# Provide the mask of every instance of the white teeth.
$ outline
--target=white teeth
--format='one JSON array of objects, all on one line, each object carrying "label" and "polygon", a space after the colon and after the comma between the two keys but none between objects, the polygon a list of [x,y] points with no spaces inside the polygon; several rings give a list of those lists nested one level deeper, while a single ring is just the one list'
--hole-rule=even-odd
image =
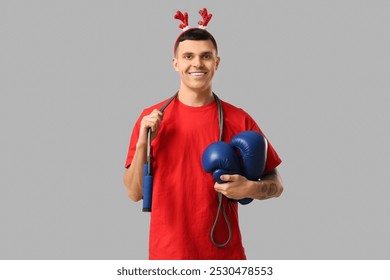
[{"label": "white teeth", "polygon": [[206,74],[203,72],[193,72],[188,74],[191,74],[189,75],[196,76],[202,76]]}]

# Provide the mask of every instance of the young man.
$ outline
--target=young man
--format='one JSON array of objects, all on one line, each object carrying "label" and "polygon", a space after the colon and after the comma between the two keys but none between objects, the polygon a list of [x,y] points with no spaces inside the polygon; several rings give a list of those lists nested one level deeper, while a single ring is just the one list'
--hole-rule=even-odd
[{"label": "young man", "polygon": [[[267,199],[279,196],[283,190],[283,185],[276,168],[282,162],[270,143],[268,143],[267,158],[264,174],[260,181],[250,181],[239,175],[224,175],[220,178],[227,183],[220,184],[215,183],[211,175],[203,171],[201,157],[208,144],[218,141],[219,137],[218,106],[212,91],[212,83],[213,77],[218,68],[220,61],[215,40],[207,30],[195,28],[183,32],[176,41],[174,57],[172,63],[180,78],[180,86],[177,95],[162,114],[158,109],[162,107],[166,101],[159,103],[144,110],[136,123],[131,137],[124,178],[129,197],[134,201],[142,200],[142,187],[143,167],[146,160],[148,127],[152,132],[152,139],[151,153],[154,179],[149,246],[149,259],[246,259],[245,252],[242,243],[238,220],[238,204],[235,200],[244,198]],[[236,134],[248,130],[261,131],[257,124],[245,111],[225,102],[221,101],[224,115],[223,130],[223,140],[227,142]],[[221,244],[232,237],[226,246],[215,246],[210,235],[218,210],[218,192],[224,195],[222,202],[226,212],[228,224],[221,214],[217,220],[213,233],[216,243]]]}]

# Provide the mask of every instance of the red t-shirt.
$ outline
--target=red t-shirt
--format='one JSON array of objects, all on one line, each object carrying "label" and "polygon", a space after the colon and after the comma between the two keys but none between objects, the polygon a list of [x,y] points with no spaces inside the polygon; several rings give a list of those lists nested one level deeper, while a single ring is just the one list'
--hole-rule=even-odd
[{"label": "red t-shirt", "polygon": [[[156,137],[152,142],[151,152],[153,172],[153,191],[149,246],[149,259],[246,259],[242,242],[238,219],[238,204],[224,197],[223,201],[232,231],[232,238],[226,247],[219,248],[212,244],[210,234],[218,209],[218,194],[214,189],[214,182],[212,176],[203,170],[201,161],[202,153],[208,145],[218,140],[219,134],[218,109],[215,101],[206,106],[196,107],[187,106],[175,98],[165,110],[162,122]],[[221,101],[224,114],[223,140],[229,142],[232,137],[238,133],[247,130],[254,130],[262,133],[255,121],[244,111],[225,102]],[[159,109],[166,102],[164,101],[143,111],[134,128],[132,134],[126,164],[126,168],[130,165],[134,155],[142,117],[151,113],[155,108]],[[228,228],[221,214],[214,233],[215,242],[224,243],[228,237]],[[280,164],[281,160],[269,142],[265,172],[272,170]]]}]

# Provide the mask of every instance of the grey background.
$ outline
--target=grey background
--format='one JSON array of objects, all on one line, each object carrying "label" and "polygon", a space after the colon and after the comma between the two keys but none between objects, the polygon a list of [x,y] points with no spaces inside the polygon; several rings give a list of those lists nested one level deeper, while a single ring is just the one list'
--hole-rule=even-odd
[{"label": "grey background", "polygon": [[256,119],[284,161],[279,169],[285,184],[285,192],[279,199],[257,202],[240,209],[241,225],[248,259],[388,259],[390,229],[388,220],[390,191],[388,184],[389,179],[390,135],[388,127],[390,44],[389,22],[390,6],[389,1],[303,1],[126,1],[122,0],[6,1],[0,1],[0,171],[0,259],[147,259],[149,215],[141,212],[141,203],[133,203],[127,198],[122,179],[130,134],[134,123],[143,108],[168,97],[178,89],[178,78],[171,66],[173,43],[180,31],[173,15],[178,8],[189,12],[191,26],[199,20],[198,10],[206,6],[214,15],[209,28],[219,43],[221,66],[215,78],[214,89],[223,99],[245,109]]}]

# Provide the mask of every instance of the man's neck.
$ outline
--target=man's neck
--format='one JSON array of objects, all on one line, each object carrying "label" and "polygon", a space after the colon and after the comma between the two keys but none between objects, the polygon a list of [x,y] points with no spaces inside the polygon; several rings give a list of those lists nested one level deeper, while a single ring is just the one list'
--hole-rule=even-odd
[{"label": "man's neck", "polygon": [[211,88],[203,91],[196,90],[198,91],[187,89],[184,90],[181,88],[178,93],[178,99],[184,104],[188,106],[198,107],[210,104],[214,99]]}]

